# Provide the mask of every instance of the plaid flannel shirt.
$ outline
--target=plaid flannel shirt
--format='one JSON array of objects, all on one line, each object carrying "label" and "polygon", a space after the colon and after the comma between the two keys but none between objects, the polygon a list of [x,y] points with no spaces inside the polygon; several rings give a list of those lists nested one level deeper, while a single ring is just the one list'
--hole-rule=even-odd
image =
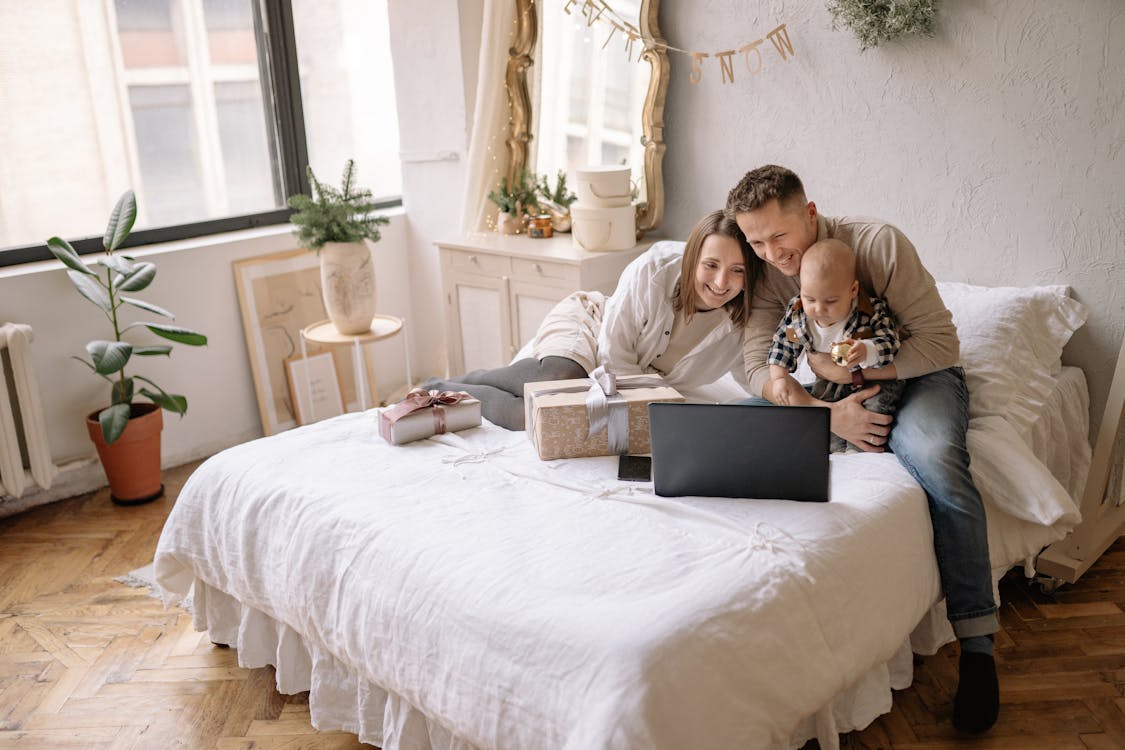
[{"label": "plaid flannel shirt", "polygon": [[[894,320],[886,304],[881,298],[868,296],[861,288],[858,295],[856,304],[844,328],[844,337],[870,340],[874,346],[877,356],[875,367],[882,367],[892,362],[899,349],[900,343]],[[806,315],[799,294],[790,300],[786,312],[773,337],[767,360],[768,364],[785,366],[791,373],[796,369],[801,354],[806,350],[813,350],[813,342]]]}]

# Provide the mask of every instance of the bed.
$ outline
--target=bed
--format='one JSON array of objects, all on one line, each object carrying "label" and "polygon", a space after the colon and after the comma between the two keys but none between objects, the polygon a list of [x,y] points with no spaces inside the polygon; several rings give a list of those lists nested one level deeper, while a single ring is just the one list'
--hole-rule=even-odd
[{"label": "bed", "polygon": [[[931,653],[953,637],[944,616],[924,494],[891,454],[832,455],[831,503],[657,497],[649,484],[618,483],[614,457],[538,461],[526,436],[490,424],[401,446],[381,440],[374,410],[340,417],[227,449],[199,466],[183,488],[160,538],[155,563],[158,585],[169,605],[192,594],[195,626],[236,649],[243,667],[275,666],[279,692],[308,691],[312,723],[320,729],[344,729],[388,750],[546,748],[792,748],[815,736],[823,748],[838,747],[838,733],[864,726],[891,707],[891,690],[910,685],[913,652]],[[1062,537],[1080,520],[1075,502],[1089,462],[1087,390],[1082,371],[1061,365],[1061,349],[1086,315],[1063,287],[999,288],[941,285],[962,335],[962,355],[973,396],[969,437],[975,478],[985,497],[995,578]],[[973,316],[988,310],[991,325],[974,327]],[[1027,357],[1027,367],[1011,368],[1013,356]]]}]

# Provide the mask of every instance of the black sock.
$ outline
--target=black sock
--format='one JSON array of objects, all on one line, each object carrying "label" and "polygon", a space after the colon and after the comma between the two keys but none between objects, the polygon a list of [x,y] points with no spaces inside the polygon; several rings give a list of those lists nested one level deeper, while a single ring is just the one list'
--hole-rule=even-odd
[{"label": "black sock", "polygon": [[968,733],[979,734],[987,731],[996,723],[999,709],[999,692],[994,658],[992,654],[961,649],[959,682],[954,704],[953,723],[958,730]]}]

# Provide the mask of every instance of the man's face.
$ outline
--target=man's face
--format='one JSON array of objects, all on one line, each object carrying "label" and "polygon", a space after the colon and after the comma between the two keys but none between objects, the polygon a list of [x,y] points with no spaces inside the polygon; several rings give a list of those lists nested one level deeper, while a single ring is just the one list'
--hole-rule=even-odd
[{"label": "man's face", "polygon": [[788,276],[795,276],[799,273],[801,258],[805,250],[817,240],[816,206],[811,202],[804,206],[784,207],[775,199],[754,210],[737,213],[736,221],[754,251],[760,258]]}]

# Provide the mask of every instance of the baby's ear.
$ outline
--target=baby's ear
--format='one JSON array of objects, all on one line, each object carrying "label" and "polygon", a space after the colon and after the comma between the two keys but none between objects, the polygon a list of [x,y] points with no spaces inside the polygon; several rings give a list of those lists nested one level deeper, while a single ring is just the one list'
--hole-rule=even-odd
[{"label": "baby's ear", "polygon": [[853,280],[850,293],[851,298],[854,299],[858,296],[859,287],[858,280]]}]

